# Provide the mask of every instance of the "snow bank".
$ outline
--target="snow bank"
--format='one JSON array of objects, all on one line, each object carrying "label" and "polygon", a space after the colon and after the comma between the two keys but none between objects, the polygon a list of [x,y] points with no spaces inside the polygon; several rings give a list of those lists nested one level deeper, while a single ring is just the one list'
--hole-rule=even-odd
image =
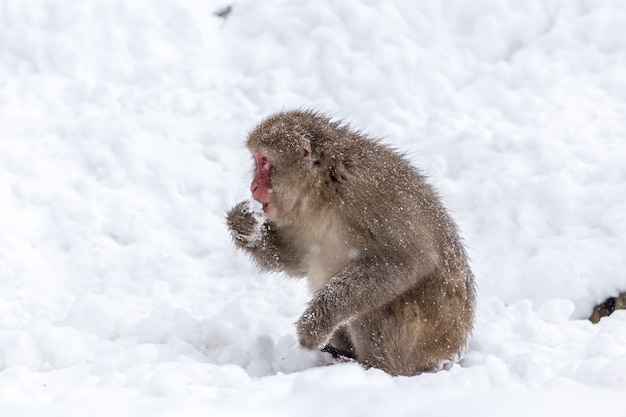
[{"label": "snow bank", "polygon": [[[215,1],[8,1],[0,12],[0,412],[5,416],[162,415],[317,415],[333,410],[346,415],[415,414],[528,415],[613,413],[626,385],[626,314],[618,312],[594,326],[584,320],[595,303],[626,288],[626,82],[626,6],[622,1],[580,2],[533,0],[515,4],[491,0],[465,2],[453,0],[411,5],[401,1],[238,1],[226,21],[212,14],[226,4]],[[293,326],[308,298],[303,284],[257,273],[245,256],[235,253],[224,226],[225,210],[248,196],[250,159],[242,144],[249,129],[273,111],[306,106],[328,112],[378,136],[402,150],[428,172],[461,226],[478,280],[480,301],[475,332],[464,358],[447,371],[400,379],[350,364],[327,366],[327,355],[299,350]]]}]

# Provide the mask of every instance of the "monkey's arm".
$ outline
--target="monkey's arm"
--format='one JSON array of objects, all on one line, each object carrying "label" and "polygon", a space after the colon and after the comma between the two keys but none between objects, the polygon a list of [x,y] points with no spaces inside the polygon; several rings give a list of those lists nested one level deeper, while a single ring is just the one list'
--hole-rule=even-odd
[{"label": "monkey's arm", "polygon": [[297,330],[300,343],[303,347],[313,350],[318,349],[324,346],[337,328],[359,315],[369,312],[382,306],[408,290],[418,282],[413,274],[407,274],[406,268],[378,262],[350,265],[315,293],[307,308],[297,323]]},{"label": "monkey's arm", "polygon": [[227,224],[236,245],[250,255],[261,269],[268,271],[283,271],[295,276],[305,275],[301,263],[302,256],[291,247],[283,242],[281,236],[263,214],[252,210],[248,202],[244,201],[238,204],[227,213]]}]

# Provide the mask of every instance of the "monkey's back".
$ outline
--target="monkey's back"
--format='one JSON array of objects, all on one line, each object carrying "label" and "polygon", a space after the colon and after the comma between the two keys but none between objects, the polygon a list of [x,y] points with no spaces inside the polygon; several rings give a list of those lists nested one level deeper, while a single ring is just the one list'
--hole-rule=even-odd
[{"label": "monkey's back", "polygon": [[[420,354],[424,362],[388,365],[402,369],[412,366],[420,367],[425,363],[433,364],[457,353],[462,349],[473,326],[475,303],[475,288],[474,279],[456,225],[444,206],[436,190],[427,182],[427,178],[400,153],[376,141],[352,132],[345,155],[353,155],[349,164],[345,165],[347,187],[337,192],[338,210],[342,213],[353,232],[349,234],[357,239],[356,243],[377,257],[372,261],[400,265],[399,272],[409,274],[414,283],[410,290],[396,298],[387,308],[387,314],[398,316],[398,321],[405,323],[411,320],[430,322],[430,327],[419,329],[419,341],[415,354]],[[408,331],[406,338],[410,339],[415,336]],[[390,357],[392,353],[388,352],[383,356]],[[409,339],[397,343],[409,343]],[[384,277],[380,285],[385,285]],[[395,337],[388,333],[387,338]]]},{"label": "monkey's back", "polygon": [[[427,257],[430,261],[445,262],[448,257],[466,259],[455,223],[448,213],[435,189],[429,184],[425,176],[407,160],[404,155],[378,141],[351,131],[347,136],[343,136],[341,140],[346,142],[342,151],[343,158],[340,163],[329,168],[343,179],[337,186],[336,200],[332,203],[356,232],[356,236],[364,235],[372,238],[369,244],[376,245],[381,249],[391,248],[390,257],[413,258]],[[466,264],[457,266],[465,268]]]}]

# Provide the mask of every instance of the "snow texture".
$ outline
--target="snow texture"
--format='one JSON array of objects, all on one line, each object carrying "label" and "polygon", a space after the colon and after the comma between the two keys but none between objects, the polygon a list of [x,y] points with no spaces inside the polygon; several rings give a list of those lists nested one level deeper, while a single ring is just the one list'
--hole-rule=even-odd
[{"label": "snow texture", "polygon": [[[494,0],[421,2],[353,0],[332,1],[238,0],[225,20],[213,13],[230,4],[211,0],[85,0],[81,1],[3,0],[0,11],[0,416],[223,416],[418,415],[511,416],[548,415],[618,415],[626,386],[626,311],[619,311],[595,325],[585,320],[595,303],[626,289],[626,4],[621,0]],[[313,108],[334,115],[402,150],[428,174],[458,222],[470,254],[479,289],[476,329],[463,358],[446,371],[399,379],[349,363],[328,366],[328,355],[299,349],[293,325],[306,306],[306,284],[256,272],[250,260],[234,250],[224,223],[226,209],[249,197],[251,159],[243,144],[248,131],[270,113],[290,108]]]}]

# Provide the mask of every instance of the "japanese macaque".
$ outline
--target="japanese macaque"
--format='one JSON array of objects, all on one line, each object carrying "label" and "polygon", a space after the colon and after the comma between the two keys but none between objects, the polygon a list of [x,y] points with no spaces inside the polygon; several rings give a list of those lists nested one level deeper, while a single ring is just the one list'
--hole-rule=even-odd
[{"label": "japanese macaque", "polygon": [[610,297],[603,302],[597,305],[594,309],[589,319],[593,323],[598,323],[602,317],[608,316],[616,310],[621,309],[626,309],[626,292],[622,292],[616,297]]},{"label": "japanese macaque", "polygon": [[474,278],[455,225],[436,193],[423,176],[403,155],[343,123],[316,112],[296,110],[272,115],[253,130],[246,141],[255,161],[251,192],[258,207],[245,200],[227,213],[227,223],[236,246],[248,253],[262,270],[280,271],[294,277],[306,277],[313,295],[305,311],[296,323],[299,342],[305,349],[327,351],[337,358],[350,358],[366,367],[375,367],[394,375],[411,375],[438,369],[441,364],[457,356],[466,344],[473,325],[475,302]]}]

